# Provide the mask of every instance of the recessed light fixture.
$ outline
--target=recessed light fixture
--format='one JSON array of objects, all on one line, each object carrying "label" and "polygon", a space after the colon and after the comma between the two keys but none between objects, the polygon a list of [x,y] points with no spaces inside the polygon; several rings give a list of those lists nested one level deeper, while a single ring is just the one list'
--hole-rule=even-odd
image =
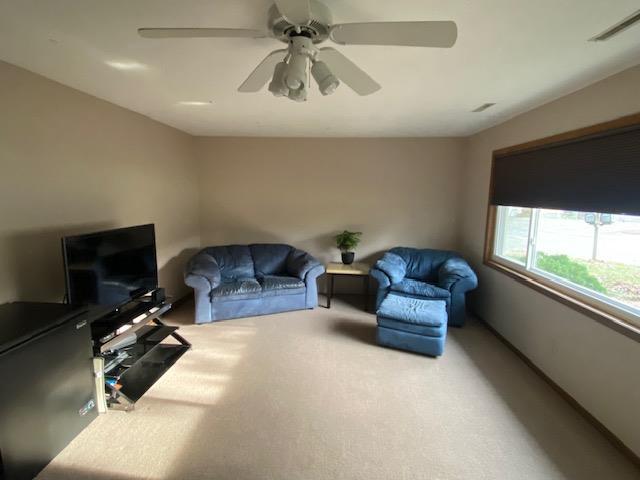
[{"label": "recessed light fixture", "polygon": [[629,16],[612,26],[607,29],[603,32],[589,39],[589,41],[606,41],[632,26],[640,21],[640,9]]},{"label": "recessed light fixture", "polygon": [[186,106],[207,106],[213,104],[213,100],[209,101],[182,101],[176,102],[179,104],[177,105]]},{"label": "recessed light fixture", "polygon": [[496,104],[494,103],[485,103],[472,110],[473,113],[477,113],[482,112],[494,106]]},{"label": "recessed light fixture", "polygon": [[140,71],[148,69],[147,65],[134,61],[122,61],[110,60],[105,62],[105,64],[115,69],[125,71]]}]

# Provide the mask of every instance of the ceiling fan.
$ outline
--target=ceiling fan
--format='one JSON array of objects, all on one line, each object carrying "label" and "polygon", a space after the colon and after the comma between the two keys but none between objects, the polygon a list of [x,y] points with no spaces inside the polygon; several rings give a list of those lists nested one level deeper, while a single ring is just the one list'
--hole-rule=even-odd
[{"label": "ceiling fan", "polygon": [[322,95],[330,95],[343,82],[360,95],[369,95],[380,89],[380,85],[339,51],[331,47],[320,48],[316,46],[329,39],[340,45],[382,45],[450,48],[454,45],[457,37],[457,27],[453,21],[430,21],[384,22],[333,24],[330,9],[318,0],[276,0],[268,12],[268,31],[226,28],[140,28],[137,33],[145,38],[230,38],[234,37],[271,38],[287,43],[287,48],[276,50],[267,55],[239,87],[239,92],[258,92],[271,79],[268,89],[276,96],[283,96],[295,101],[306,101],[311,75],[315,79]]}]

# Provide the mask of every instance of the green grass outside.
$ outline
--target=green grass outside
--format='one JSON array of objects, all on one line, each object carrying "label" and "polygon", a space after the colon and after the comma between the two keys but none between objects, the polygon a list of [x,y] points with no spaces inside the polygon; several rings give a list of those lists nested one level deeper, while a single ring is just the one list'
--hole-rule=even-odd
[{"label": "green grass outside", "polygon": [[640,306],[640,266],[635,266],[616,263],[607,263],[599,261],[572,259],[587,268],[590,274],[596,277],[607,291],[608,295],[618,300]]},{"label": "green grass outside", "polygon": [[[595,277],[605,289],[607,295],[619,301],[638,307],[640,307],[640,266],[636,266],[617,263],[587,260],[572,258],[570,260],[587,268],[589,274]],[[506,256],[513,260],[524,264],[527,258],[519,252],[509,252]]]}]

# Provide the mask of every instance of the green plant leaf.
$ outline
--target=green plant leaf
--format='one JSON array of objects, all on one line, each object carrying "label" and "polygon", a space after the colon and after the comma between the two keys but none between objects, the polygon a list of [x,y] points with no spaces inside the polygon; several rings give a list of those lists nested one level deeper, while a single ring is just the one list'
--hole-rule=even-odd
[{"label": "green plant leaf", "polygon": [[353,232],[345,230],[341,233],[336,235],[335,238],[337,248],[344,252],[353,251],[359,244],[361,240],[360,236],[362,235],[362,232]]}]

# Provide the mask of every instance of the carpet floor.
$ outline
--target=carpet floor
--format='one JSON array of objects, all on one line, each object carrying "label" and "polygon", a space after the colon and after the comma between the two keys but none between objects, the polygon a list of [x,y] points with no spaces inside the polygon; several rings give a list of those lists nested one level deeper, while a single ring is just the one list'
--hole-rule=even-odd
[{"label": "carpet floor", "polygon": [[529,479],[623,480],[640,478],[638,469],[481,324],[471,321],[464,328],[450,330],[444,357],[435,359],[375,346],[375,317],[362,311],[357,301],[335,299],[332,308],[226,321],[205,325],[192,325],[193,307],[187,304],[173,311],[165,320],[180,327],[180,331],[194,346],[153,386],[130,413],[111,411],[91,423],[37,478],[41,480],[78,479],[111,480],[144,479],[294,480],[339,479],[512,480]]}]

